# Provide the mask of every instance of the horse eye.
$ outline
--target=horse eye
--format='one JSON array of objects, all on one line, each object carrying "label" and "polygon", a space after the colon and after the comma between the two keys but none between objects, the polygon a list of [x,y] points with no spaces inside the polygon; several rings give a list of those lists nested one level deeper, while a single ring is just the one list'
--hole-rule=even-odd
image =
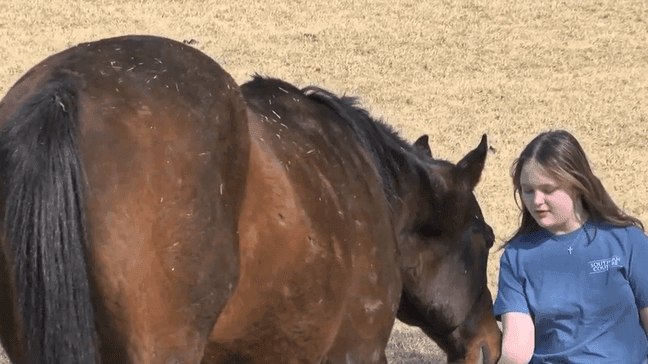
[{"label": "horse eye", "polygon": [[443,230],[437,228],[429,224],[420,224],[416,229],[416,233],[425,238],[435,238],[439,237],[443,234]]},{"label": "horse eye", "polygon": [[495,237],[492,229],[488,224],[484,223],[480,226],[473,226],[471,230],[472,230],[472,233],[476,235],[483,234],[484,240],[487,248],[490,249],[494,244]]},{"label": "horse eye", "polygon": [[490,226],[488,225],[486,225],[487,229],[485,230],[487,231],[486,238],[487,248],[489,249],[494,245],[495,237],[494,232]]}]

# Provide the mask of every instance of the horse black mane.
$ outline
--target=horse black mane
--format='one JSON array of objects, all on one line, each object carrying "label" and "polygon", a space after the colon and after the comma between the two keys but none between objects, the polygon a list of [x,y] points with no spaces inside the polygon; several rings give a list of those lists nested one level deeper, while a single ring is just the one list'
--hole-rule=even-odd
[{"label": "horse black mane", "polygon": [[368,111],[361,107],[359,98],[345,95],[340,97],[331,92],[316,86],[308,86],[300,89],[289,83],[280,79],[264,77],[257,74],[253,76],[253,79],[242,86],[243,89],[252,89],[273,88],[300,95],[329,108],[339,115],[341,120],[352,132],[355,138],[370,155],[379,171],[385,190],[392,197],[396,191],[397,176],[404,170],[416,170],[420,159],[424,157],[418,149],[400,137],[396,131],[382,120],[373,118]]}]

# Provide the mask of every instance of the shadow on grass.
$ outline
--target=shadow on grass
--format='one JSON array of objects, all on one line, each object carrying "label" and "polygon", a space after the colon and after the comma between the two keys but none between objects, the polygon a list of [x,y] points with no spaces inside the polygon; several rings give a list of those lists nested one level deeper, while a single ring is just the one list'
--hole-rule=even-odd
[{"label": "shadow on grass", "polygon": [[389,341],[386,350],[387,359],[390,364],[437,364],[446,363],[447,359],[445,353],[430,339],[419,329],[407,325],[397,320],[395,324]]}]

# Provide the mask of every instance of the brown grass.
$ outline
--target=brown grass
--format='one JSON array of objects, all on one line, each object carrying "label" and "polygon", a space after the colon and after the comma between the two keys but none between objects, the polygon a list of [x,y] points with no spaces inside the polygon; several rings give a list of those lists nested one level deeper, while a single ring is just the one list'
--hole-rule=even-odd
[{"label": "brown grass", "polygon": [[[644,0],[394,0],[330,0],[326,1],[286,0],[279,4],[250,0],[210,2],[199,0],[89,0],[73,2],[58,0],[0,1],[0,95],[4,95],[17,78],[44,57],[81,42],[130,33],[162,35],[179,40],[197,39],[197,47],[218,60],[239,82],[243,82],[254,72],[280,77],[299,85],[318,84],[334,91],[360,95],[375,115],[384,117],[410,139],[428,132],[435,156],[456,161],[477,144],[482,133],[487,133],[497,153],[491,154],[477,193],[486,217],[495,230],[498,246],[516,229],[517,215],[509,175],[509,166],[524,145],[539,131],[555,128],[566,128],[578,137],[588,153],[595,170],[617,203],[648,225],[648,17],[648,3]],[[388,352],[393,363],[437,363],[444,360],[435,347],[417,331],[398,323],[394,330]],[[488,283],[495,295],[500,252],[492,252]]]}]

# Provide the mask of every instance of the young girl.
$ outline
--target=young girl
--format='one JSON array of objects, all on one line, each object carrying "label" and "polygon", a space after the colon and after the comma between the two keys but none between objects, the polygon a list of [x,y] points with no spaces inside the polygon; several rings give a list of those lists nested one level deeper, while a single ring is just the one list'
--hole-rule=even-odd
[{"label": "young girl", "polygon": [[495,315],[502,320],[504,337],[500,364],[517,363],[605,363],[644,364],[648,353],[648,341],[644,330],[648,329],[648,237],[644,235],[641,221],[624,213],[612,200],[599,180],[592,172],[585,154],[577,140],[567,131],[550,131],[538,135],[523,151],[513,165],[512,174],[515,194],[521,198],[522,224],[508,243],[501,258],[498,296],[494,305]]}]

